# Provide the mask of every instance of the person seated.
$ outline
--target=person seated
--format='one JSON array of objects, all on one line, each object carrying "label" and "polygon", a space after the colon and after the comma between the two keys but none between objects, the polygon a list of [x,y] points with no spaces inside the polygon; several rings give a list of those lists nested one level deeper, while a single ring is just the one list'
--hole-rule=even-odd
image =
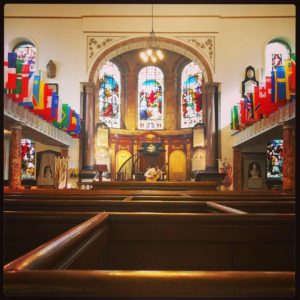
[{"label": "person seated", "polygon": [[161,171],[158,166],[157,164],[155,167],[150,168],[145,172],[144,176],[146,177],[146,181],[149,182],[153,182],[157,181],[161,179],[161,175],[162,175]]}]

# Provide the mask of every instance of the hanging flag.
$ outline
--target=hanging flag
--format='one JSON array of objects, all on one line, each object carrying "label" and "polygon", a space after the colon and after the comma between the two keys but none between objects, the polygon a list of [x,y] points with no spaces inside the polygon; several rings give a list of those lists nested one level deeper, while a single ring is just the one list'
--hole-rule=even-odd
[{"label": "hanging flag", "polygon": [[[38,108],[39,107],[35,108],[34,113],[41,116],[43,119],[50,122],[51,120],[51,115],[52,95],[52,90],[48,84],[43,84],[43,86],[41,81],[40,90],[39,96],[40,102],[42,98],[43,100],[43,105],[40,106],[44,107],[40,109]],[[42,92],[40,91],[43,90]]]},{"label": "hanging flag", "polygon": [[21,77],[22,75],[21,82],[22,80],[21,87],[21,92],[20,97],[22,100],[23,103],[25,97],[26,100],[28,96],[29,82],[29,72],[30,66],[27,64],[23,64],[22,68],[22,72]]},{"label": "hanging flag", "polygon": [[260,87],[259,86],[255,86],[254,89],[253,98],[254,114],[254,118],[256,122],[260,120],[262,117],[261,106],[261,102],[259,90]]},{"label": "hanging flag", "polygon": [[76,136],[78,136],[79,138],[81,125],[80,115],[78,113],[74,113],[76,114],[76,127],[75,132]]},{"label": "hanging flag", "polygon": [[62,129],[66,130],[69,126],[70,120],[70,108],[68,104],[62,104],[62,108],[61,121],[60,123],[62,127]]},{"label": "hanging flag", "polygon": [[272,76],[266,76],[266,105],[265,105],[267,113],[269,114],[277,110],[278,108],[278,104],[274,102],[273,101],[273,94],[274,96],[273,86],[272,84],[273,80]]},{"label": "hanging flag", "polygon": [[33,90],[33,95],[32,100],[33,106],[34,108],[38,107],[39,99],[40,80],[40,75],[34,75]]},{"label": "hanging flag", "polygon": [[15,90],[14,88],[12,94],[12,98],[15,102],[19,102],[21,101],[21,97],[20,97],[22,90],[22,75],[23,61],[18,59],[17,58],[16,65],[16,73],[17,77],[16,81],[16,85]]},{"label": "hanging flag", "polygon": [[36,108],[35,109],[41,110],[39,109],[44,109],[44,96],[45,82],[42,80],[40,80],[39,93],[39,98],[38,98],[39,100]]},{"label": "hanging flag", "polygon": [[67,132],[70,133],[74,134],[75,133],[76,125],[76,120],[77,122],[75,112],[73,109],[70,109],[70,123],[68,129],[67,127]]},{"label": "hanging flag", "polygon": [[237,105],[234,105],[231,110],[231,130],[239,130],[238,112],[238,108]]},{"label": "hanging flag", "polygon": [[275,68],[276,76],[276,86],[275,88],[277,97],[277,101],[280,107],[286,104],[287,97],[286,92],[286,78],[284,66],[278,66]]},{"label": "hanging flag", "polygon": [[62,105],[61,105],[59,106],[58,107],[57,114],[57,118],[53,121],[52,122],[53,125],[59,129],[62,129],[62,123],[61,125],[62,121],[63,114],[62,109]]},{"label": "hanging flag", "polygon": [[292,63],[290,59],[286,59],[284,63],[284,67],[286,82],[286,98],[287,102],[290,102],[290,85],[292,74]]},{"label": "hanging flag", "polygon": [[9,52],[8,55],[8,64],[7,77],[7,81],[6,85],[7,93],[8,95],[12,95],[13,91],[16,87],[17,76],[16,71],[17,54],[14,52]]},{"label": "hanging flag", "polygon": [[[29,108],[31,111],[33,108],[33,102],[32,104],[33,93],[34,75],[34,73],[33,72],[29,72],[28,83],[28,90],[27,97],[23,96],[25,97],[23,98],[21,103],[20,101],[19,104],[20,106],[24,106],[25,108]],[[22,90],[23,88],[23,82],[22,84]],[[24,86],[26,83],[25,81]],[[30,65],[29,68],[30,70]],[[22,79],[23,81],[23,78]]]},{"label": "hanging flag", "polygon": [[4,93],[7,94],[7,89],[6,87],[8,79],[8,53],[7,48],[8,48],[6,44],[4,51],[4,79],[3,77],[4,81],[4,85],[3,83],[4,89]]},{"label": "hanging flag", "polygon": [[297,54],[293,53],[291,55],[291,73],[292,73],[290,78],[289,85],[290,91],[290,95],[291,101],[294,100],[295,100],[296,92],[296,55]]},{"label": "hanging flag", "polygon": [[56,121],[57,119],[58,113],[58,109],[59,95],[58,97],[57,92],[52,91],[52,96],[51,113],[51,119],[52,121]]},{"label": "hanging flag", "polygon": [[272,103],[277,103],[277,96],[276,79],[276,74],[275,69],[272,69],[271,74],[271,84],[272,94],[271,92],[272,98]]},{"label": "hanging flag", "polygon": [[243,98],[240,102],[240,126],[245,127],[244,125],[246,125],[246,121],[245,106],[244,100]]},{"label": "hanging flag", "polygon": [[255,121],[254,116],[254,112],[253,97],[251,93],[247,93],[244,97],[244,103],[246,119],[246,124],[253,124]]}]

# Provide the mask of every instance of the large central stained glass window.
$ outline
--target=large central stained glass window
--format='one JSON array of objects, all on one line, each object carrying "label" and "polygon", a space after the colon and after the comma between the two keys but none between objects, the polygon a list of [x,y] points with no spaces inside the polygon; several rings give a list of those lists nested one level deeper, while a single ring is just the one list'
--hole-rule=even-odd
[{"label": "large central stained glass window", "polygon": [[151,66],[147,66],[140,71],[138,77],[138,129],[149,130],[156,130],[163,129],[164,125],[164,76],[162,71],[157,67]]},{"label": "large central stained glass window", "polygon": [[197,123],[202,122],[202,85],[203,73],[200,68],[196,63],[192,62],[187,65],[184,68],[181,75],[181,128],[187,128],[194,127]]},{"label": "large central stained glass window", "polygon": [[100,122],[104,122],[108,127],[113,128],[120,128],[120,85],[121,79],[120,72],[117,66],[113,62],[108,61],[102,68],[99,74],[99,79],[100,83],[99,90],[99,118]]}]

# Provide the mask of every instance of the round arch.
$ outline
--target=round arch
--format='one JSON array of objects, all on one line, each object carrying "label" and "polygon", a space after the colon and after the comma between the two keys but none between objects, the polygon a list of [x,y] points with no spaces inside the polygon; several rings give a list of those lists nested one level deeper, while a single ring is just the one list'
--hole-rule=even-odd
[{"label": "round arch", "polygon": [[[145,48],[145,46],[148,40],[148,37],[140,37],[136,38],[133,38],[120,42],[115,45],[108,48],[104,51],[98,55],[98,56],[91,66],[88,76],[88,80],[90,84],[96,84],[99,72],[103,64],[108,61],[121,54],[132,50]],[[206,82],[213,82],[212,70],[203,54],[194,48],[179,41],[170,38],[160,37],[156,37],[161,49],[169,50],[180,54],[188,58],[196,63],[201,67],[205,69],[204,76]]]}]

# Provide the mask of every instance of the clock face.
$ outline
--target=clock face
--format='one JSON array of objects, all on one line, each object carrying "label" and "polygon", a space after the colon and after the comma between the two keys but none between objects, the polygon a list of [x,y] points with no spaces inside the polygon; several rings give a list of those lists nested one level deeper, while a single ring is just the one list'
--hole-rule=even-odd
[{"label": "clock face", "polygon": [[252,69],[249,69],[247,72],[247,77],[249,78],[253,78],[254,77],[254,73]]}]

